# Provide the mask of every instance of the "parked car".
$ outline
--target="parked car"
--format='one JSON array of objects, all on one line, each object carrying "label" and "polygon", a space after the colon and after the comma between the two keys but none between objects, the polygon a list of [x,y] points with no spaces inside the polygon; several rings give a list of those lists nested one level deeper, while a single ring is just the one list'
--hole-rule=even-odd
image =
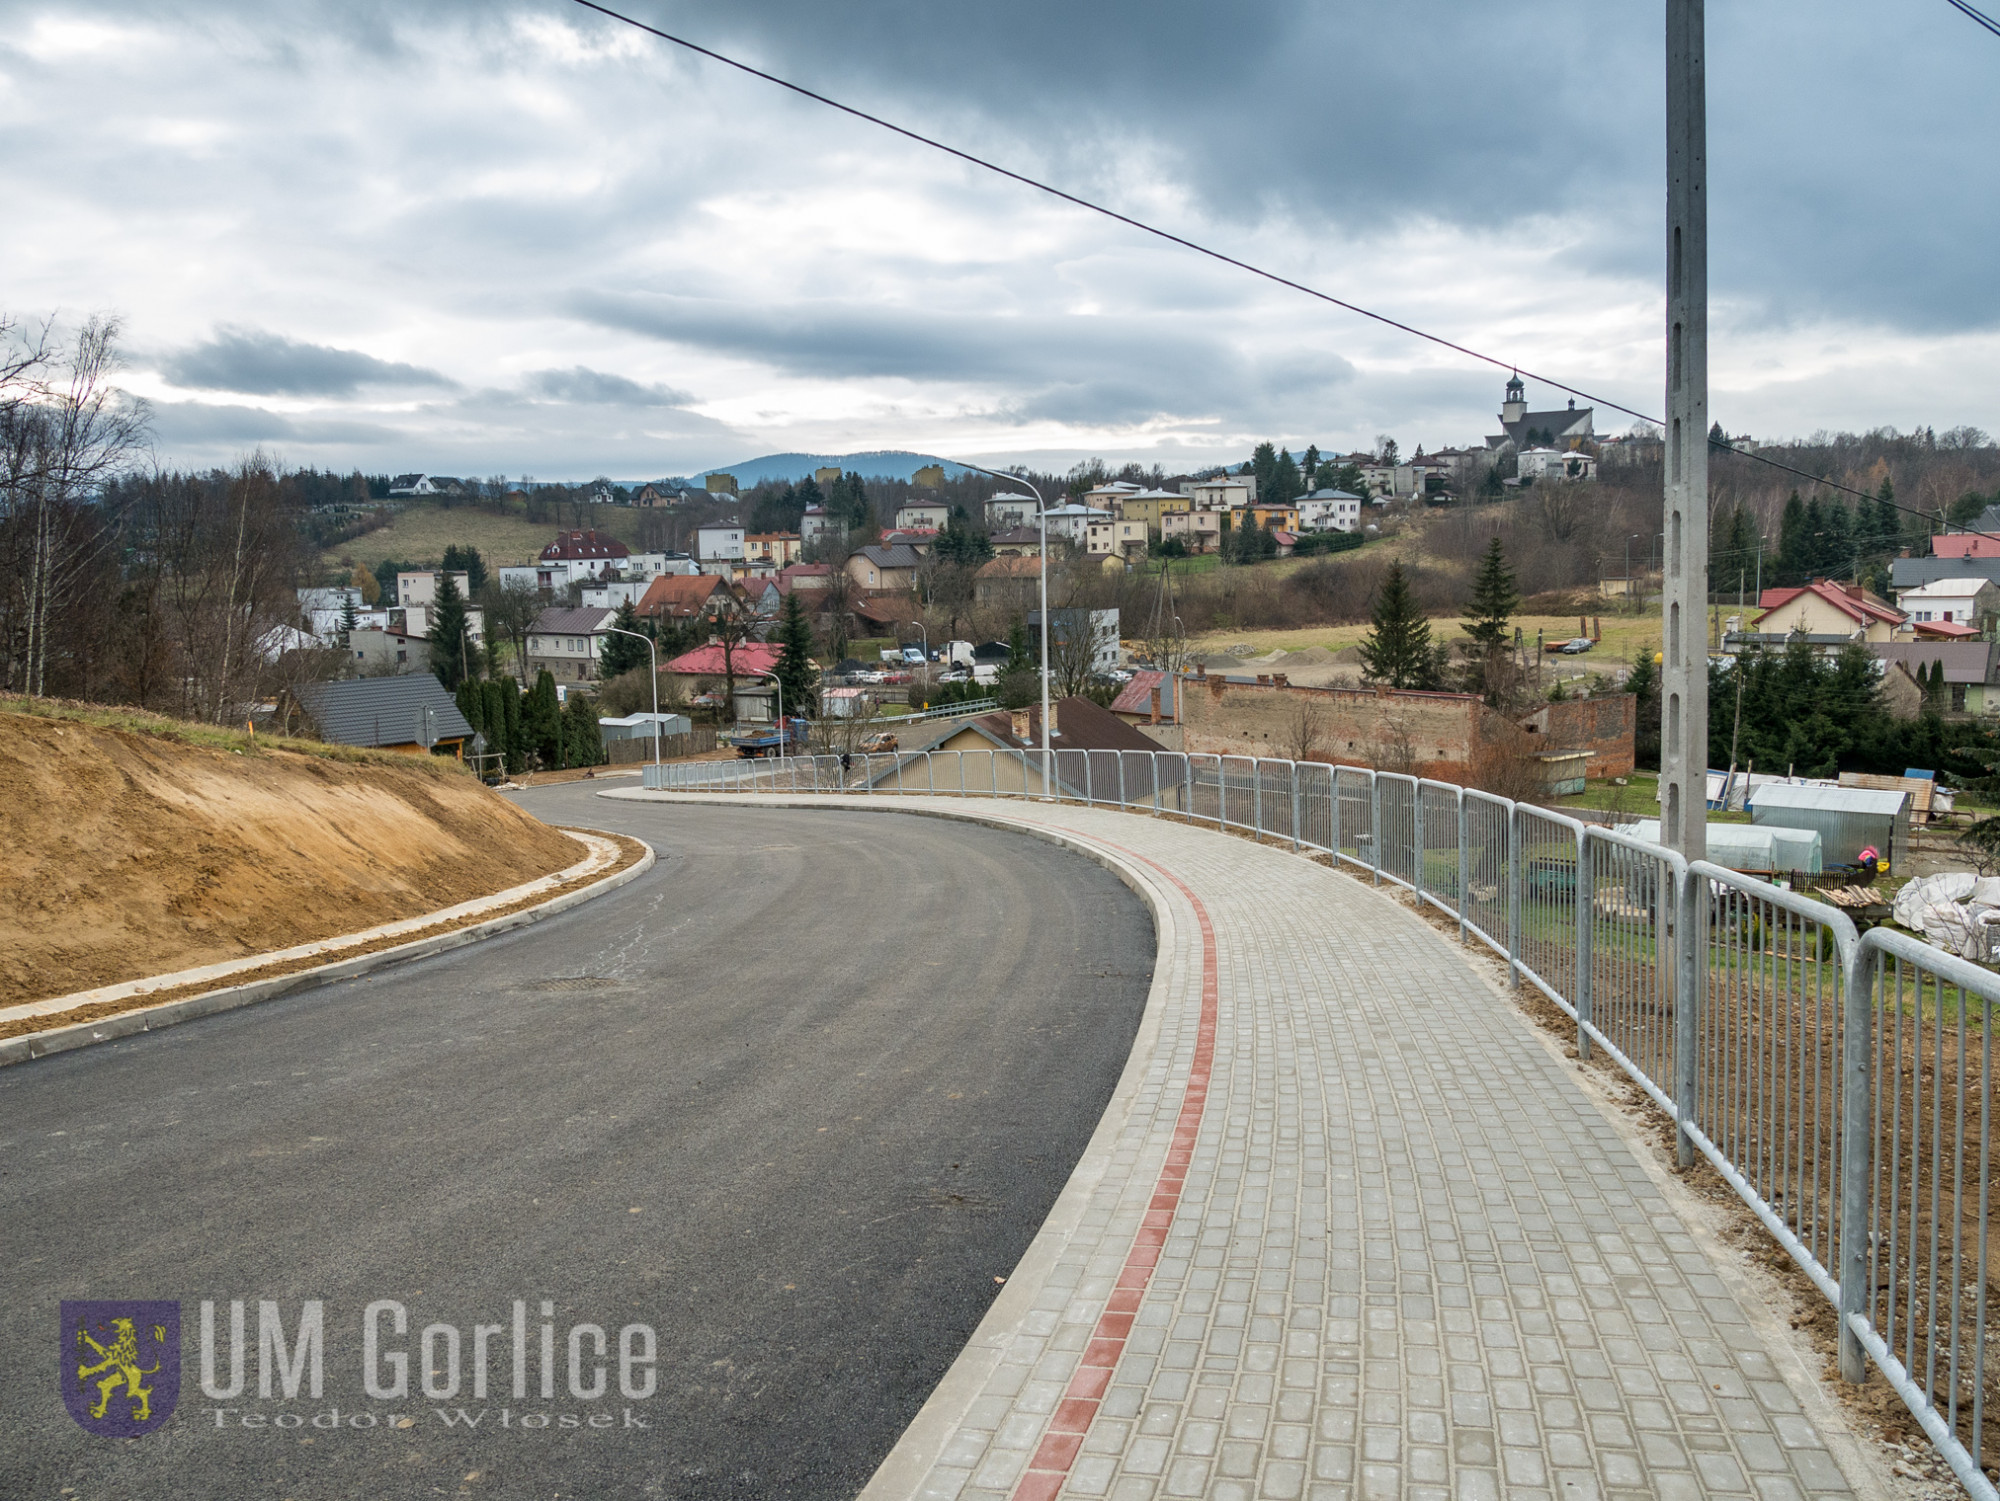
[{"label": "parked car", "polygon": [[906,672],[889,672],[879,676],[879,681],[886,685],[907,685],[913,681],[913,675]]},{"label": "parked car", "polygon": [[972,681],[974,674],[970,667],[954,667],[943,672],[939,678],[939,682],[948,684]]},{"label": "parked car", "polygon": [[899,747],[896,734],[884,731],[871,734],[862,741],[859,748],[864,753],[874,753],[893,752]]},{"label": "parked car", "polygon": [[1592,649],[1593,643],[1589,637],[1577,637],[1563,643],[1560,648],[1561,654],[1575,655],[1585,653]]}]

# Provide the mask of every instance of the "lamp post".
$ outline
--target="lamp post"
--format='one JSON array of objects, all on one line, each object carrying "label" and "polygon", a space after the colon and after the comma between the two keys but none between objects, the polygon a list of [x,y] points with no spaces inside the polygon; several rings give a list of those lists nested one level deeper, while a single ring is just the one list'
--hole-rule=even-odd
[{"label": "lamp post", "polygon": [[644,641],[648,646],[651,669],[653,712],[651,729],[655,745],[654,762],[656,769],[661,765],[661,727],[659,713],[657,651],[655,642],[645,634],[614,627],[605,626],[601,628],[608,633],[626,635]]},{"label": "lamp post", "polygon": [[1024,478],[963,461],[954,460],[961,466],[1006,482],[1025,485],[1035,497],[1040,535],[1040,550],[1038,588],[1040,624],[1041,742],[1044,797],[1048,796],[1050,788],[1050,688],[1048,657],[1050,625],[1047,598],[1047,507],[1039,489]]}]

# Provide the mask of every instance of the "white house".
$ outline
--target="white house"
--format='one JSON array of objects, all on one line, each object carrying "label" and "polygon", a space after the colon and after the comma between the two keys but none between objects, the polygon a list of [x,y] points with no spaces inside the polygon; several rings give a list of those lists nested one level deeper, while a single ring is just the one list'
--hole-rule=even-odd
[{"label": "white house", "polygon": [[529,628],[527,673],[530,679],[545,668],[561,683],[593,679],[597,676],[598,662],[610,637],[607,628],[614,622],[614,610],[553,608],[542,611]]},{"label": "white house", "polygon": [[830,537],[838,531],[838,524],[826,511],[823,506],[815,505],[807,508],[802,516],[800,530],[802,545],[809,547],[823,537]]},{"label": "white house", "polygon": [[895,529],[926,529],[941,530],[950,520],[950,506],[943,501],[912,497],[899,505],[895,511],[894,524]]},{"label": "white house", "polygon": [[[434,605],[444,570],[423,570],[398,573],[395,604],[402,607]],[[452,569],[450,573],[462,600],[469,597],[469,573]]]},{"label": "white house", "polygon": [[702,572],[728,576],[730,563],[741,564],[745,559],[745,528],[738,524],[702,527],[697,529],[696,555]]},{"label": "white house", "polygon": [[1518,454],[1518,474],[1521,479],[1588,481],[1597,477],[1597,460],[1593,455],[1579,451],[1561,451],[1549,448],[1530,448]]},{"label": "white house", "polygon": [[1980,578],[1940,579],[1921,586],[1900,591],[1896,598],[1897,605],[1909,616],[1909,625],[1927,624],[1966,625],[1983,634],[2000,618],[2000,590],[1991,581]]},{"label": "white house", "polygon": [[1361,526],[1362,497],[1337,489],[1321,489],[1301,498],[1297,503],[1301,528],[1308,531],[1356,531]]},{"label": "white house", "polygon": [[601,581],[584,585],[580,592],[579,603],[584,608],[615,610],[627,601],[636,606],[651,586],[651,576],[632,579]]},{"label": "white house", "polygon": [[1081,497],[1081,503],[1095,508],[1116,512],[1124,500],[1143,491],[1144,487],[1136,483],[1125,481],[1112,481],[1085,492]]},{"label": "white house", "polygon": [[1009,492],[999,492],[992,496],[985,504],[985,514],[989,531],[1001,531],[1034,526],[1036,522],[1037,504],[1033,496]]},{"label": "white house", "polygon": [[1250,474],[1222,475],[1206,480],[1183,481],[1179,489],[1193,501],[1193,509],[1226,511],[1243,508],[1256,500],[1256,477]]},{"label": "white house", "polygon": [[1047,531],[1050,537],[1061,537],[1080,546],[1085,544],[1089,523],[1111,519],[1111,513],[1080,504],[1071,503],[1049,509],[1046,513]]},{"label": "white house", "polygon": [[1144,558],[1148,550],[1149,530],[1144,521],[1106,518],[1089,523],[1086,529],[1086,551],[1090,556],[1100,558],[1116,555],[1129,561]]}]

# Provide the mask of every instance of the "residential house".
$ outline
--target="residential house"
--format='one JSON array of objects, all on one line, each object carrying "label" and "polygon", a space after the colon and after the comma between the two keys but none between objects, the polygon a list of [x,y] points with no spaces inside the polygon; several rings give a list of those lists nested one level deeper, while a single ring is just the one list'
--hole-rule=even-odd
[{"label": "residential house", "polygon": [[[445,570],[423,570],[419,571],[399,571],[396,576],[396,605],[401,607],[434,605]],[[462,600],[469,598],[469,573],[452,569],[450,575]]]},{"label": "residential house", "polygon": [[1914,627],[1934,623],[1969,628],[1971,634],[1991,636],[1995,633],[1996,620],[2000,620],[2000,587],[1988,579],[1977,577],[1960,577],[1938,580],[1899,592],[1896,602]]},{"label": "residential house", "polygon": [[566,575],[561,581],[543,587],[561,587],[578,578],[597,578],[623,569],[632,554],[626,544],[611,536],[592,529],[563,531],[539,553],[536,561],[538,569],[560,563]]},{"label": "residential house", "polygon": [[1574,398],[1569,399],[1567,410],[1530,411],[1527,407],[1524,384],[1516,373],[1507,383],[1499,418],[1503,432],[1486,437],[1486,448],[1495,453],[1511,447],[1518,453],[1537,446],[1567,452],[1594,441],[1594,408],[1577,409]]},{"label": "residential house", "polygon": [[1085,545],[1086,529],[1091,522],[1111,519],[1111,513],[1084,505],[1071,503],[1049,509],[1045,514],[1046,531],[1051,538],[1062,538],[1079,547]]},{"label": "residential house", "polygon": [[579,604],[584,607],[615,610],[628,601],[636,606],[652,586],[653,578],[635,578],[631,579],[608,580],[598,583],[585,585],[580,591]]},{"label": "residential house", "polygon": [[1118,503],[1117,514],[1125,521],[1139,523],[1142,527],[1158,529],[1165,514],[1183,512],[1193,509],[1193,504],[1189,497],[1179,492],[1147,489],[1127,495]]},{"label": "residential house", "polygon": [[882,532],[879,541],[884,546],[904,544],[914,548],[920,555],[928,556],[940,533],[934,528],[893,528]]},{"label": "residential house", "polygon": [[[1054,621],[1052,647],[1067,649],[1072,641],[1088,649],[1091,670],[1106,674],[1118,665],[1120,645],[1120,611],[1116,609],[1059,608],[1050,611]],[[1041,614],[1040,610],[1030,610],[1026,616],[1027,633],[1038,655],[1040,650]]]},{"label": "residential house", "polygon": [[[1156,768],[1159,772],[1160,807],[1177,810],[1184,780],[1179,761],[1169,758],[1164,769],[1154,757],[1163,747],[1093,700],[1069,696],[1051,704],[1049,744],[1055,755],[1050,777],[1063,796],[1137,802],[1154,798]],[[1002,710],[972,718],[931,747],[934,752],[965,751],[966,785],[985,789],[990,765],[993,792],[1002,794],[1038,791],[1043,787],[1042,734],[1040,706],[1017,710]],[[894,759],[870,779],[877,784],[897,779],[900,761]]]},{"label": "residential house", "polygon": [[979,605],[1002,605],[1025,610],[1037,592],[1042,566],[1039,557],[997,556],[981,566],[974,575],[975,602]]},{"label": "residential house", "polygon": [[794,533],[771,533],[767,534],[747,534],[744,539],[744,560],[754,566],[764,566],[776,571],[799,561],[803,553],[804,543],[802,535]]},{"label": "residential house", "polygon": [[951,510],[950,505],[939,499],[912,496],[897,506],[893,520],[894,527],[899,530],[918,529],[940,530],[950,521]]},{"label": "residential house", "polygon": [[775,644],[746,642],[727,649],[718,642],[696,648],[667,662],[662,670],[678,677],[694,680],[721,679],[732,675],[739,678],[767,675],[774,671],[783,648]]},{"label": "residential house", "polygon": [[1133,519],[1107,519],[1090,523],[1086,529],[1086,553],[1094,557],[1115,557],[1127,563],[1145,558],[1148,549],[1149,531],[1146,521]]},{"label": "residential house", "polygon": [[1944,712],[1985,716],[2000,714],[2000,643],[1988,640],[1870,643],[1869,652],[1893,669],[1902,668],[1926,687],[1936,664],[1942,663],[1946,695],[1937,707]]},{"label": "residential house", "polygon": [[696,555],[700,572],[728,577],[733,571],[733,565],[741,564],[745,559],[746,532],[740,523],[698,527]]},{"label": "residential house", "polygon": [[1218,548],[1225,520],[1231,512],[1203,507],[1186,512],[1170,513],[1163,516],[1161,526],[1163,541],[1178,539],[1190,553],[1206,553]]},{"label": "residential house", "polygon": [[424,633],[411,633],[404,628],[356,628],[348,633],[348,649],[357,673],[370,676],[429,672],[429,641]]},{"label": "residential house", "polygon": [[658,623],[683,623],[714,615],[733,597],[728,582],[712,574],[664,576],[653,580],[637,603],[636,610],[641,618]]},{"label": "residential house", "polygon": [[915,590],[917,570],[922,561],[921,555],[906,543],[887,546],[876,545],[860,548],[848,559],[847,570],[857,587],[870,590],[897,591]]},{"label": "residential house", "polygon": [[419,672],[406,676],[372,677],[300,685],[293,694],[322,740],[336,744],[373,747],[415,754],[446,752],[463,757],[471,747],[475,734],[450,695],[430,672]]},{"label": "residential house", "polygon": [[1298,501],[1297,510],[1301,529],[1311,531],[1357,531],[1361,525],[1362,498],[1340,489],[1325,488],[1315,491]]},{"label": "residential house", "polygon": [[[434,605],[412,605],[390,611],[389,627],[416,636],[427,636],[436,624],[438,608]],[[466,631],[469,641],[475,645],[482,645],[485,640],[483,608],[469,605],[465,610]]]},{"label": "residential house", "polygon": [[1289,557],[1294,554],[1298,541],[1299,534],[1295,531],[1282,528],[1273,528],[1272,535],[1280,557]]},{"label": "residential house", "polygon": [[987,525],[990,531],[1003,531],[1008,529],[1034,527],[1037,515],[1037,502],[1033,496],[1002,491],[995,494],[986,502],[984,510]]},{"label": "residential house", "polygon": [[755,615],[763,619],[775,619],[782,605],[783,592],[778,586],[774,578],[768,575],[752,575],[736,580],[732,586],[738,596]]},{"label": "residential house", "polygon": [[1036,526],[1022,526],[995,531],[989,534],[989,542],[997,556],[1014,556],[1039,557],[1041,552],[1041,534]]},{"label": "residential house", "polygon": [[1105,510],[1117,514],[1124,501],[1133,496],[1143,493],[1146,487],[1127,481],[1112,481],[1084,492],[1080,498],[1082,504],[1092,508]]},{"label": "residential house", "polygon": [[723,472],[709,473],[705,478],[704,485],[706,491],[710,496],[719,495],[736,495],[738,491],[738,484],[734,475]]},{"label": "residential house", "polygon": [[1597,477],[1597,459],[1591,454],[1577,450],[1558,450],[1542,446],[1521,451],[1517,457],[1518,477],[1523,480],[1592,481]]},{"label": "residential house", "polygon": [[1891,592],[1899,596],[1902,592],[1944,579],[1980,578],[2000,585],[2000,555],[1988,558],[1968,557],[1898,557],[1891,560]]},{"label": "residential house", "polygon": [[685,503],[687,497],[676,487],[658,483],[648,483],[639,487],[633,494],[632,503],[635,507],[644,508],[674,507]]},{"label": "residential house", "polygon": [[1136,671],[1110,706],[1110,712],[1125,723],[1138,729],[1160,748],[1177,751],[1182,749],[1181,732],[1176,712],[1176,683],[1170,675],[1161,670],[1143,669]]},{"label": "residential house", "polygon": [[1936,558],[1967,558],[1990,559],[2000,558],[2000,536],[1983,533],[1945,533],[1932,538],[1932,552]]},{"label": "residential house", "polygon": [[822,593],[831,587],[832,566],[828,564],[794,563],[780,571],[775,577],[774,582],[783,596],[796,590]]},{"label": "residential house", "polygon": [[823,492],[827,490],[842,478],[842,470],[839,465],[817,467],[814,471],[815,482]]},{"label": "residential house", "polygon": [[1765,635],[1794,635],[1843,637],[1872,643],[1889,641],[1904,618],[1902,613],[1856,584],[1841,584],[1826,580],[1815,580],[1807,586],[1766,589],[1759,600],[1759,612],[1750,623],[1754,630]]},{"label": "residential house", "polygon": [[1243,508],[1256,500],[1256,479],[1254,474],[1228,474],[1205,480],[1183,481],[1179,489],[1189,498],[1192,510],[1226,511]]},{"label": "residential house", "polygon": [[607,627],[614,623],[616,612],[607,608],[545,608],[531,624],[528,637],[527,677],[531,680],[545,669],[560,683],[587,681],[598,677],[598,665],[610,637]]},{"label": "residential house", "polygon": [[1295,505],[1253,504],[1245,509],[1244,517],[1240,524],[1245,527],[1259,529],[1268,527],[1296,532],[1301,528],[1299,509]]},{"label": "residential house", "polygon": [[831,537],[840,530],[839,526],[822,505],[811,505],[804,511],[801,522],[801,537],[803,546],[809,546],[824,537]]}]

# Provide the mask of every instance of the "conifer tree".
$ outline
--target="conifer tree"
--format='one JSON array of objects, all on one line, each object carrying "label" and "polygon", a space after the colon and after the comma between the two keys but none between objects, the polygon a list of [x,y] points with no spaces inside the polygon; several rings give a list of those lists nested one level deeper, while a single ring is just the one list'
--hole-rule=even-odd
[{"label": "conifer tree", "polygon": [[446,689],[454,691],[471,674],[476,655],[471,644],[465,600],[452,573],[447,571],[440,575],[435,604],[435,618],[428,633],[431,671]]},{"label": "conifer tree", "polygon": [[1479,566],[1471,597],[1472,620],[1462,627],[1483,651],[1502,649],[1511,639],[1510,617],[1520,603],[1513,572],[1507,567],[1501,539],[1497,535],[1492,538]]},{"label": "conifer tree", "polygon": [[1391,564],[1372,615],[1372,629],[1360,644],[1365,677],[1399,690],[1437,688],[1443,674],[1443,648],[1432,640],[1429,621],[1419,612],[1401,562]]},{"label": "conifer tree", "polygon": [[[608,637],[601,652],[599,663],[600,677],[609,680],[626,672],[650,666],[654,656],[645,642],[628,635],[613,634]],[[627,598],[618,608],[612,624],[619,631],[635,632],[642,636],[650,634],[641,620],[632,601]]]},{"label": "conifer tree", "polygon": [[780,653],[773,672],[781,688],[784,711],[787,716],[813,717],[813,689],[819,672],[812,658],[812,631],[797,593],[785,595],[773,640],[780,645]]}]

